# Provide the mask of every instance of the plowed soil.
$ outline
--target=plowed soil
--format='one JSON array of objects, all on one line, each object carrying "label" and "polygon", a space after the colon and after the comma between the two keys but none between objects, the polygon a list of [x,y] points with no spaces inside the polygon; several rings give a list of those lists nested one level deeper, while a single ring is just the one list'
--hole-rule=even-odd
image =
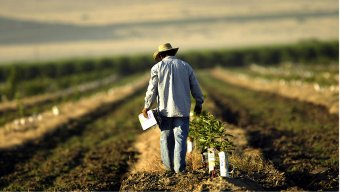
[{"label": "plowed soil", "polygon": [[277,169],[284,172],[287,178],[287,182],[282,189],[286,189],[294,187],[304,190],[338,190],[338,137],[339,133],[338,116],[330,113],[326,107],[316,105],[287,98],[274,94],[256,91],[253,91],[220,81],[207,74],[202,76],[201,82],[209,93],[209,98],[213,100],[219,107],[219,112],[218,116],[228,122],[243,128],[247,133],[249,142],[252,147],[260,149],[264,153],[266,158],[272,161]]}]

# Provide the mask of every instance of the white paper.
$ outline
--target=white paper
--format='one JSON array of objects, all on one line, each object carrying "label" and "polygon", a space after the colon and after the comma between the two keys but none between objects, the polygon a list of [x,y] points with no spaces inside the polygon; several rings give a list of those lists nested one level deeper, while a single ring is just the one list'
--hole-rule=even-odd
[{"label": "white paper", "polygon": [[149,110],[148,112],[147,110],[148,118],[145,118],[142,113],[138,115],[139,120],[141,124],[143,130],[146,130],[151,127],[157,124],[157,122],[151,110]]}]

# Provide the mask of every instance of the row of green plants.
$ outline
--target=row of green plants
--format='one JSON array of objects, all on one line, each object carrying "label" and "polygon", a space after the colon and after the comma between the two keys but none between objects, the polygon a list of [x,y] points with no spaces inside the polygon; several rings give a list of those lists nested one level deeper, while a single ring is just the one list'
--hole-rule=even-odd
[{"label": "row of green plants", "polygon": [[140,71],[144,71],[146,65],[152,63],[152,58],[144,55],[138,55],[133,57],[123,56],[117,57],[95,58],[91,58],[75,59],[55,61],[41,62],[36,63],[36,62],[29,63],[25,62],[14,63],[10,64],[2,64],[0,67],[0,82],[5,82],[10,76],[16,75],[16,80],[21,81],[30,80],[38,78],[46,77],[55,79],[76,74],[84,74],[89,73],[95,71],[104,71],[111,70],[124,75],[129,74]]},{"label": "row of green plants", "polygon": [[297,64],[306,64],[310,65],[315,64],[326,64],[334,62],[338,62],[339,56],[339,41],[330,41],[324,42],[316,40],[306,40],[294,44],[278,45],[256,46],[247,48],[231,49],[223,49],[211,51],[194,51],[185,53],[182,57],[196,67],[201,68],[210,68],[215,66],[232,67],[240,67],[247,66],[254,63],[264,65],[277,65],[284,62],[291,62]]},{"label": "row of green plants", "polygon": [[103,79],[116,73],[112,71],[94,71],[84,74],[75,74],[63,77],[56,79],[49,77],[39,77],[31,80],[25,81],[19,81],[17,78],[17,74],[11,75],[7,82],[0,85],[1,101],[6,101],[15,99],[19,99],[30,96],[39,95],[37,94],[56,92],[71,87],[85,83],[94,81],[99,79]]},{"label": "row of green plants", "polygon": [[[311,40],[299,42],[294,44],[280,45],[272,45],[233,49],[204,50],[200,51],[192,51],[180,53],[180,57],[191,63],[193,67],[202,68],[208,68],[216,65],[229,66],[242,66],[254,63],[267,64],[278,64],[287,61],[303,63],[315,63],[337,61],[339,57],[339,45],[338,41],[324,41]],[[16,63],[8,65],[0,65],[0,82],[5,82],[14,70],[19,75],[18,80],[28,80],[43,77],[58,78],[74,74],[87,73],[93,71],[107,70],[111,69],[121,74],[128,74],[140,71],[144,71],[154,62],[151,56],[147,55],[138,55],[132,56],[108,57],[100,59],[96,58],[78,59],[41,63]]]},{"label": "row of green plants", "polygon": [[[232,49],[205,50],[199,51],[180,52],[178,57],[187,61],[195,68],[210,68],[216,66],[245,66],[254,63],[265,65],[273,65],[288,61],[299,63],[328,63],[338,61],[339,57],[339,45],[338,41],[329,41],[325,42],[314,40],[310,40],[293,44],[269,46],[262,46],[246,48]],[[29,82],[35,79],[51,79],[56,80],[75,75],[79,76],[82,74],[86,75],[94,72],[99,74],[103,72],[111,71],[121,75],[126,75],[147,70],[155,63],[150,55],[138,55],[134,56],[127,56],[99,58],[75,59],[60,61],[55,61],[36,63],[22,63],[4,64],[0,66],[0,87],[5,87],[6,96],[9,100],[14,98],[19,89],[17,85],[23,82]],[[41,87],[37,91],[23,91],[25,92],[32,92],[35,94],[41,93]],[[26,89],[36,89],[34,85],[33,88]]]},{"label": "row of green plants", "polygon": [[131,70],[125,71],[125,67],[129,68],[127,62],[127,57],[120,57],[122,58],[110,59],[89,59],[42,63],[20,63],[0,66],[0,86],[1,100],[4,101],[35,95],[47,92],[53,92],[77,85],[97,79],[102,79],[108,76],[115,74],[125,75],[134,73],[143,70]]}]

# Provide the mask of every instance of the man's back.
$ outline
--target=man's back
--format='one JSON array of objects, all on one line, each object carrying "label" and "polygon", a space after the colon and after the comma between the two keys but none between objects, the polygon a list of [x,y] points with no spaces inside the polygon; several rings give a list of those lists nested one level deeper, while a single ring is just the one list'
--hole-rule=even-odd
[{"label": "man's back", "polygon": [[190,65],[183,61],[173,56],[168,56],[161,61],[156,64],[152,69],[153,72],[157,74],[158,79],[158,83],[159,109],[162,115],[169,117],[185,117],[189,116],[190,110],[191,99],[190,98],[190,91],[191,91],[196,100],[202,100],[203,103],[203,97],[201,92],[197,81],[192,69]]}]

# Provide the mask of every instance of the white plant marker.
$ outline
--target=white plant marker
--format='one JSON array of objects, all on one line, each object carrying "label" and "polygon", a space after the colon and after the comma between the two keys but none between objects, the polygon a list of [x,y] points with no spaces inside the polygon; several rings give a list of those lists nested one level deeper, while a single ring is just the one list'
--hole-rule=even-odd
[{"label": "white plant marker", "polygon": [[193,143],[189,137],[187,140],[187,153],[191,153],[193,150]]},{"label": "white plant marker", "polygon": [[227,154],[223,151],[218,153],[220,161],[220,176],[223,177],[229,177],[228,166],[228,158]]},{"label": "white plant marker", "polygon": [[20,120],[20,124],[23,125],[25,125],[26,121],[26,119],[25,118],[21,118]]},{"label": "white plant marker", "polygon": [[17,118],[15,121],[14,119],[14,125],[17,126],[21,123],[20,122]]},{"label": "white plant marker", "polygon": [[34,119],[31,115],[29,118],[28,116],[28,120],[31,124],[34,120]]},{"label": "white plant marker", "polygon": [[208,161],[209,169],[209,173],[213,171],[214,171],[215,163],[215,157],[214,148],[209,148],[208,151]]},{"label": "white plant marker", "polygon": [[52,111],[55,116],[57,116],[61,113],[60,112],[57,106],[53,106]]},{"label": "white plant marker", "polygon": [[40,121],[44,118],[43,117],[40,113],[37,117],[38,121]]}]

